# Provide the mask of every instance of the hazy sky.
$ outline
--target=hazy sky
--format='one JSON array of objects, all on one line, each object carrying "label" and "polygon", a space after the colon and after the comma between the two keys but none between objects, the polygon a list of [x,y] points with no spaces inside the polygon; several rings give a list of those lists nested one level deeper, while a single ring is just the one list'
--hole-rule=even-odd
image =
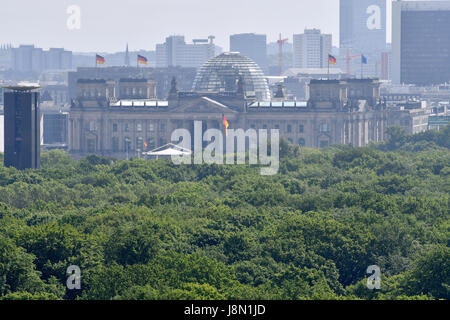
[{"label": "hazy sky", "polygon": [[[216,43],[225,49],[229,50],[229,34],[251,32],[267,34],[269,43],[276,40],[280,32],[291,41],[293,33],[302,33],[305,27],[321,29],[325,33],[332,33],[334,46],[339,44],[339,0],[36,0],[2,0],[0,8],[0,43],[11,43],[16,46],[20,44],[34,44],[42,48],[63,47],[73,51],[110,52],[123,51],[127,41],[131,50],[143,49],[154,50],[157,43],[162,43],[167,35],[184,35],[189,42],[194,38],[202,38],[212,34],[216,36]],[[81,29],[70,31],[67,26],[68,15],[67,8],[71,5],[78,5],[81,10]],[[388,10],[388,43],[390,40],[390,10]],[[387,0],[389,9],[391,0]]]}]

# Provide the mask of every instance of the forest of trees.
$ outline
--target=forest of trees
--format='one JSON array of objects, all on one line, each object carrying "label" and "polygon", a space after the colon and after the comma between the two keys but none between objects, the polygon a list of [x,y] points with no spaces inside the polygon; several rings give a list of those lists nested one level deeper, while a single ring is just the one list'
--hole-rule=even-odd
[{"label": "forest of trees", "polygon": [[[364,148],[336,146],[320,150],[301,148],[282,141],[279,175],[261,177],[258,166],[240,165],[175,165],[169,160],[146,161],[141,159],[122,161],[92,155],[77,162],[62,151],[42,152],[41,169],[22,171],[3,167],[3,155],[0,154],[0,300],[25,299],[262,299],[450,299],[450,126],[438,132],[433,131],[408,136],[399,128],[388,128],[389,141]],[[382,275],[381,290],[369,290],[366,285],[369,265],[379,265]],[[66,289],[67,267],[77,265],[81,270],[81,290]]]}]

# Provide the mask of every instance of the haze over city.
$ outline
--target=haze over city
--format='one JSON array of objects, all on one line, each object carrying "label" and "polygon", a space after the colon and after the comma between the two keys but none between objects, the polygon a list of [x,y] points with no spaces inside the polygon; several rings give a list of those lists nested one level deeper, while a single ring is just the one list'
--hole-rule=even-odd
[{"label": "haze over city", "polygon": [[[162,43],[168,35],[182,34],[188,40],[211,35],[216,36],[216,44],[222,47],[225,51],[229,50],[229,35],[238,33],[253,32],[267,35],[268,42],[276,41],[280,33],[289,38],[291,43],[293,33],[302,33],[305,28],[318,28],[324,33],[331,33],[333,37],[333,46],[339,46],[339,0],[277,0],[230,0],[226,1],[182,0],[151,1],[140,0],[118,1],[98,0],[94,1],[84,0],[43,0],[34,2],[27,0],[5,1],[0,12],[0,25],[4,31],[2,35],[2,43],[10,43],[15,46],[22,44],[34,44],[42,48],[61,47],[77,52],[116,52],[124,50],[125,43],[129,43],[131,50],[154,50],[157,43]],[[71,4],[81,7],[81,30],[68,30],[67,25],[68,14],[67,9]],[[391,42],[391,0],[387,0],[387,41]]]},{"label": "haze over city", "polygon": [[[350,300],[429,300],[450,300],[450,1],[324,0],[3,0],[0,12],[0,315],[11,300],[64,300],[68,303],[42,304],[45,314],[65,315],[69,311],[92,315],[82,310],[85,301],[111,301],[100,307],[116,314],[114,307],[135,312],[139,305],[152,320],[160,312],[166,319],[287,319],[307,313],[306,306],[317,316],[343,314],[338,307],[352,307],[346,314],[356,314]],[[11,304],[14,316],[23,309],[18,302]],[[148,300],[128,308],[124,303],[135,300]],[[333,301],[323,308],[316,300]],[[58,305],[64,308],[61,313],[52,309]]]}]

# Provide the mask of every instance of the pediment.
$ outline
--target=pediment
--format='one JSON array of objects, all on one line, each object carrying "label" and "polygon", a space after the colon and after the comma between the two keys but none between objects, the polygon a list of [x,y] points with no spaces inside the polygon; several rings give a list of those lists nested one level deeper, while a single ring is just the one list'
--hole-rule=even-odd
[{"label": "pediment", "polygon": [[181,101],[179,106],[173,109],[173,112],[188,113],[233,113],[237,112],[232,110],[226,106],[218,102],[208,98],[202,97],[203,98],[196,99],[192,101]]}]

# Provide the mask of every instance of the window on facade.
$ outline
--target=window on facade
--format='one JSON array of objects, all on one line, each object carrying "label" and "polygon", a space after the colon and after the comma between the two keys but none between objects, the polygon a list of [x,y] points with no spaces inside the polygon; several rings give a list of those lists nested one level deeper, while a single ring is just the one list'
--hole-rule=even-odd
[{"label": "window on facade", "polygon": [[275,129],[279,130],[280,129],[280,125],[276,124],[275,127]]},{"label": "window on facade", "polygon": [[89,121],[89,131],[94,132],[92,131],[96,131],[96,125],[95,121]]},{"label": "window on facade", "polygon": [[329,124],[325,123],[322,123],[319,128],[319,131],[322,132],[329,132],[331,131],[330,128]]},{"label": "window on facade", "polygon": [[129,137],[125,137],[124,142],[124,152],[129,152],[131,149],[131,139]]},{"label": "window on facade", "polygon": [[95,139],[87,139],[87,149],[88,153],[95,153],[96,150],[95,145]]},{"label": "window on facade", "polygon": [[165,123],[161,123],[160,126],[160,128],[161,132],[165,132],[166,130],[166,124]]},{"label": "window on facade", "polygon": [[137,137],[136,140],[136,149],[142,151],[143,149],[143,138],[141,137]]},{"label": "window on facade", "polygon": [[148,131],[153,132],[154,132],[154,124],[153,123],[149,123],[148,126]]},{"label": "window on facade", "polygon": [[304,133],[304,125],[299,125],[299,133]]},{"label": "window on facade", "polygon": [[320,148],[324,148],[329,146],[329,141],[327,140],[321,140],[319,144]]},{"label": "window on facade", "polygon": [[124,125],[124,130],[125,132],[129,132],[130,130],[129,125],[130,124],[126,123]]},{"label": "window on facade", "polygon": [[263,129],[267,129],[267,125],[265,123],[263,126]]},{"label": "window on facade", "polygon": [[139,122],[136,126],[136,131],[138,132],[142,132],[142,124],[140,123]]},{"label": "window on facade", "polygon": [[305,146],[306,144],[306,142],[304,138],[300,138],[298,142],[299,145],[301,146]]},{"label": "window on facade", "polygon": [[119,124],[115,123],[113,125],[113,131],[114,133],[118,132],[118,125]]},{"label": "window on facade", "polygon": [[113,137],[112,140],[112,151],[115,152],[119,152],[119,138],[117,137]]},{"label": "window on facade", "polygon": [[148,144],[149,150],[151,150],[155,148],[156,146],[155,142],[155,138],[154,137],[150,137],[148,140]]},{"label": "window on facade", "polygon": [[255,124],[251,124],[250,128],[251,126],[251,129],[256,129],[256,128]]},{"label": "window on facade", "polygon": [[287,132],[290,133],[292,132],[292,127],[289,123],[289,125],[287,125]]}]

